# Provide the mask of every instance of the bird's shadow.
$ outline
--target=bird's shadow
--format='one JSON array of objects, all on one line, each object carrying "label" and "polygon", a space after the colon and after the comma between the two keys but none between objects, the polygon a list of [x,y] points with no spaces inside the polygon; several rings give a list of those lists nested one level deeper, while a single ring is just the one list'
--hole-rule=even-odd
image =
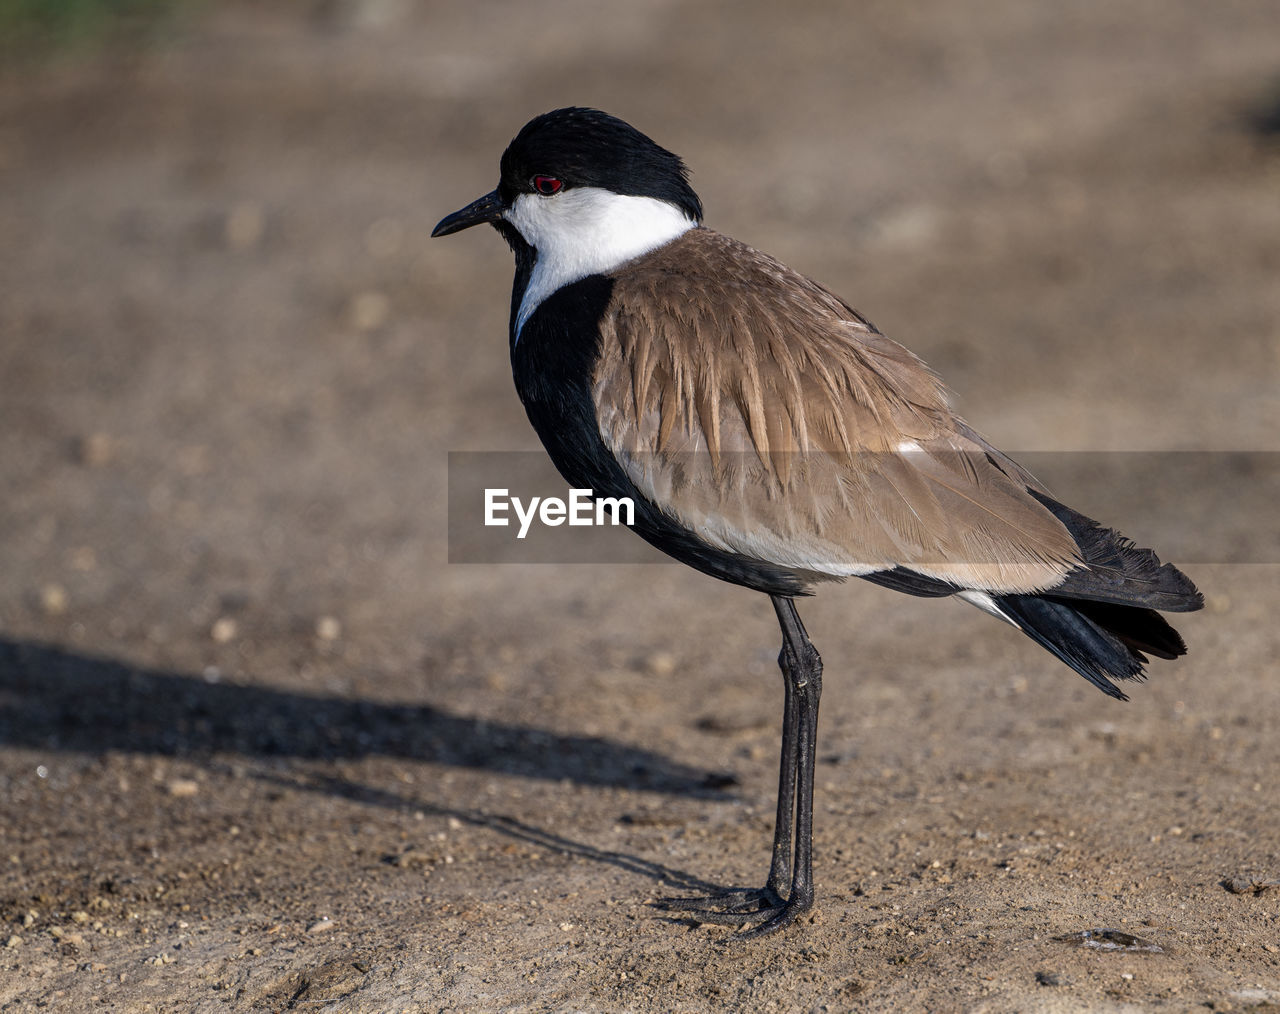
[{"label": "bird's shadow", "polygon": [[[232,758],[261,759],[344,760],[381,756],[588,785],[721,799],[736,781],[731,775],[693,768],[653,752],[599,737],[563,735],[529,725],[505,723],[458,715],[431,705],[387,703],[318,695],[207,679],[197,675],[149,670],[44,644],[0,638],[0,746],[95,755],[117,753],[188,758],[215,768]],[[685,874],[626,854],[597,850],[511,818],[411,799],[312,770],[293,772],[274,767],[257,777],[368,804],[438,813],[555,851],[604,862],[681,886],[700,888],[707,885]]]},{"label": "bird's shadow", "polygon": [[284,774],[274,771],[259,771],[253,776],[258,780],[295,791],[311,791],[352,800],[363,805],[380,806],[398,810],[411,809],[416,812],[438,817],[445,817],[556,853],[613,866],[671,886],[676,889],[712,893],[725,890],[724,886],[676,869],[620,851],[603,849],[565,837],[507,815],[490,813],[484,810],[443,805],[360,784],[332,774],[303,773]]}]

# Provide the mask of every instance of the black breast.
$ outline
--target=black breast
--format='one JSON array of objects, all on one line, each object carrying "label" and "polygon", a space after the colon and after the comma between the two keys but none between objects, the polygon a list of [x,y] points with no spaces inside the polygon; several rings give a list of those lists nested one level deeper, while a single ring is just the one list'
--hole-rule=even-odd
[{"label": "black breast", "polygon": [[644,497],[631,482],[600,437],[591,383],[601,351],[600,322],[609,308],[613,290],[613,280],[596,274],[564,287],[547,298],[528,319],[517,339],[512,323],[511,358],[516,389],[531,422],[559,472],[573,488],[591,488],[597,497],[628,497],[636,504],[634,531],[664,553],[711,576],[771,594],[803,595],[805,584],[814,577],[712,547]]}]

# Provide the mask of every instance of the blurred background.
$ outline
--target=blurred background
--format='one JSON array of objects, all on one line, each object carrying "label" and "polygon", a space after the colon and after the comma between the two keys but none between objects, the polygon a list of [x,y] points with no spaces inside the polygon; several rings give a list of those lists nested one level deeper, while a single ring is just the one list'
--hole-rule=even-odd
[{"label": "blurred background", "polygon": [[[628,995],[587,956],[541,979],[551,1003],[662,1004],[682,980],[689,996],[814,996],[838,980],[894,1003],[956,985],[943,954],[891,974],[835,965],[798,994],[782,973],[749,987],[703,954],[684,981],[669,925],[635,912],[660,875],[598,859],[601,849],[731,880],[765,865],[777,729],[776,627],[765,599],[670,566],[448,565],[447,453],[537,448],[511,385],[506,346],[511,256],[487,231],[430,241],[432,224],[495,185],[499,153],[528,117],[565,104],[596,105],[628,120],[689,161],[710,225],[771,253],[835,290],[944,375],[969,421],[1009,451],[1280,451],[1280,12],[1272,0],[806,2],[281,0],[277,2],[0,0],[0,845],[2,1005],[102,995],[132,1010],[147,1002],[264,1004],[344,994],[376,1011],[392,996],[471,1003],[529,1003],[537,956],[585,919],[618,961],[664,969]],[[1193,650],[1118,711],[1037,649],[958,606],[909,600],[869,587],[833,588],[804,610],[829,669],[823,728],[835,769],[819,844],[834,894],[897,862],[884,836],[959,770],[990,771],[1002,787],[984,800],[1020,832],[1077,819],[1114,855],[1188,820],[1167,810],[1180,785],[1202,785],[1205,828],[1245,812],[1247,829],[1214,839],[1220,866],[1275,863],[1274,790],[1275,566],[1275,529],[1263,510],[1222,561],[1198,558],[1210,609],[1182,625]],[[1181,989],[1218,1000],[1249,978],[1280,991],[1273,949],[1219,960],[1229,980],[1179,966],[1130,990]],[[1119,821],[1086,792],[1137,763],[1155,794]],[[566,898],[545,927],[516,919],[501,885],[537,879]],[[1117,522],[1141,542],[1147,489],[1118,478]],[[1009,954],[988,957],[1014,1008],[1030,973]],[[1201,852],[1156,859],[1174,879],[1206,884]],[[393,944],[433,954],[431,970],[385,956]],[[999,891],[967,902],[1016,921]],[[1075,763],[1079,787],[1054,783],[1050,772]],[[573,842],[598,852],[567,873]],[[1070,478],[1041,475],[1070,503]]]}]

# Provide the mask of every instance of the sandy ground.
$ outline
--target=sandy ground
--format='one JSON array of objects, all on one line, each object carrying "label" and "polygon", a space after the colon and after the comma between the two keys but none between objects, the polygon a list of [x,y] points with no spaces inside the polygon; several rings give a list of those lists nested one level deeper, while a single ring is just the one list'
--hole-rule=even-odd
[{"label": "sandy ground", "polygon": [[[1280,890],[1261,886],[1280,877],[1277,537],[1271,495],[1226,541],[1198,494],[1248,501],[1274,455],[1197,482],[1108,481],[1122,525],[1141,540],[1156,512],[1210,605],[1179,622],[1192,650],[1117,705],[1018,635],[961,604],[914,600],[862,584],[831,588],[801,610],[826,663],[816,827],[817,915],[788,933],[744,944],[645,904],[690,886],[761,881],[771,832],[780,694],[776,628],[766,599],[668,565],[448,565],[446,452],[532,449],[536,444],[511,389],[505,345],[509,255],[488,233],[429,241],[433,222],[493,186],[500,148],[532,113],[576,102],[622,114],[691,161],[712,225],[772,252],[833,287],[944,373],[970,421],[1011,451],[1280,451],[1280,149],[1258,129],[1280,98],[1280,14],[1271,0],[1249,2],[695,3],[366,3],[211,5],[157,49],[0,74],[0,1011],[1233,1010],[1280,1007]],[[1090,947],[1081,934],[1108,929],[1142,938],[1150,949]],[[1075,476],[1041,476],[1082,509]]]}]

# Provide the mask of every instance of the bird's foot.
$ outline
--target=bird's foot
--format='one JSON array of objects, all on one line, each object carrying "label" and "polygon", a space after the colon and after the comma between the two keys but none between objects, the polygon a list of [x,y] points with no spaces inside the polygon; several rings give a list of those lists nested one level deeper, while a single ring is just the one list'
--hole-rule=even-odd
[{"label": "bird's foot", "polygon": [[659,899],[655,904],[666,911],[682,913],[696,922],[745,927],[733,936],[736,940],[763,936],[788,926],[812,906],[812,899],[795,897],[785,899],[772,887],[758,888],[732,888],[709,895],[682,898],[678,897]]}]

